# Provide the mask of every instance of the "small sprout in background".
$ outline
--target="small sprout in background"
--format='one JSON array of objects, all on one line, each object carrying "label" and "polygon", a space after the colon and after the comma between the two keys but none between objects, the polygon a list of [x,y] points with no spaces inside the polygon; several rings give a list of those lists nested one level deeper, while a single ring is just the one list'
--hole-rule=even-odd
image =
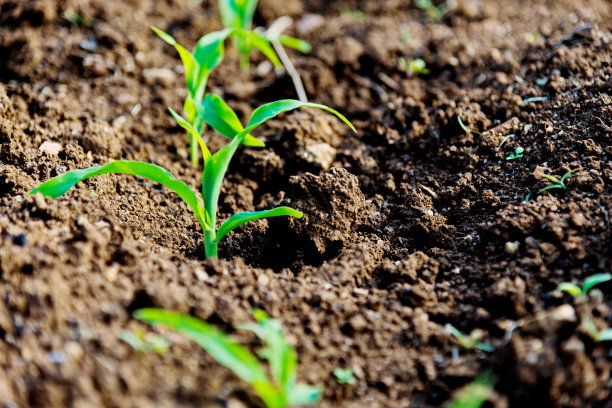
[{"label": "small sprout in background", "polygon": [[426,62],[422,59],[419,58],[408,61],[402,57],[398,57],[398,63],[400,70],[406,72],[407,76],[410,77],[417,75],[426,75],[430,73],[430,70],[426,68]]},{"label": "small sprout in background", "polygon": [[356,23],[363,23],[365,20],[365,16],[363,12],[359,10],[353,10],[348,7],[344,6],[340,8],[339,12],[340,16],[344,16],[348,17]]},{"label": "small sprout in background", "polygon": [[518,146],[515,150],[514,153],[511,154],[506,157],[506,160],[514,160],[523,157],[524,149],[522,146]]},{"label": "small sprout in background", "polygon": [[457,339],[459,343],[464,349],[469,350],[476,348],[486,352],[492,352],[496,350],[489,344],[483,343],[479,341],[484,335],[483,331],[478,329],[474,329],[469,335],[465,335],[449,323],[445,325],[446,332],[450,334]]},{"label": "small sprout in background", "polygon": [[595,342],[612,341],[612,328],[604,329],[600,331],[595,325],[592,320],[587,317],[584,317],[581,322],[583,326],[591,337]]},{"label": "small sprout in background", "polygon": [[608,273],[600,273],[602,274],[597,274],[587,277],[584,281],[582,288],[576,284],[568,282],[562,282],[557,286],[556,290],[563,291],[570,294],[576,298],[583,295],[587,295],[590,290],[596,285],[612,280],[612,274]]},{"label": "small sprout in background", "polygon": [[532,46],[536,44],[538,41],[540,37],[540,33],[536,31],[534,32],[526,32],[524,37],[526,42],[530,45]]},{"label": "small sprout in background", "polygon": [[254,111],[246,127],[242,126],[236,113],[219,97],[209,93],[204,99],[202,107],[202,117],[210,126],[224,136],[232,141],[212,155],[204,142],[196,131],[190,128],[189,124],[177,115],[176,120],[190,132],[196,135],[204,156],[204,169],[202,175],[202,191],[203,203],[194,191],[183,182],[176,179],[166,170],[156,165],[137,161],[114,161],[102,166],[95,166],[90,168],[70,171],[49,180],[32,190],[29,194],[41,193],[45,196],[55,198],[62,196],[77,183],[92,177],[105,174],[129,174],[147,178],[163,185],[178,194],[193,212],[204,233],[205,254],[207,258],[217,258],[218,242],[228,233],[247,222],[264,218],[280,216],[303,217],[302,213],[289,207],[282,206],[267,210],[234,214],[217,229],[218,202],[223,181],[231,159],[241,144],[246,144],[249,140],[257,142],[249,133],[264,123],[282,113],[302,107],[310,107],[329,111],[343,121],[354,131],[354,127],[343,115],[332,109],[320,104],[306,103],[290,99],[273,102],[261,106]]},{"label": "small sprout in background", "polygon": [[538,193],[539,194],[547,190],[561,188],[559,189],[567,190],[567,186],[565,184],[565,180],[572,174],[583,169],[577,168],[572,170],[571,170],[566,173],[562,176],[560,180],[553,176],[544,174],[541,174],[541,176],[548,179],[554,183],[554,184],[545,187],[539,190]]},{"label": "small sprout in background", "polygon": [[466,127],[459,115],[457,118],[457,119],[460,126],[465,133],[469,135],[469,134],[473,133],[478,135],[482,135],[483,134],[479,132]]},{"label": "small sprout in background", "polygon": [[440,21],[444,16],[444,15],[457,6],[457,0],[448,0],[436,6],[432,0],[413,0],[416,7],[427,12],[429,19],[436,21]]},{"label": "small sprout in background", "polygon": [[161,326],[177,332],[196,342],[220,364],[232,370],[236,376],[250,384],[268,408],[281,408],[298,405],[313,405],[321,399],[322,389],[318,387],[296,383],[298,361],[296,353],[286,340],[282,332],[280,322],[271,318],[262,310],[254,310],[254,317],[258,323],[245,323],[236,327],[252,331],[263,341],[265,347],[259,355],[263,360],[267,360],[273,378],[269,378],[267,367],[245,347],[217,328],[197,318],[175,312],[158,309],[140,309],[134,314],[137,319],[156,326]]},{"label": "small sprout in background", "polygon": [[138,327],[132,332],[124,330],[119,332],[118,338],[131,346],[135,350],[140,353],[145,353],[153,351],[160,355],[165,353],[172,343],[167,339],[161,335],[147,334],[142,327]]},{"label": "small sprout in background", "polygon": [[480,408],[487,400],[493,391],[495,380],[493,376],[488,372],[484,372],[479,375],[462,389],[453,400],[446,404],[445,403],[445,408]]},{"label": "small sprout in background", "polygon": [[93,18],[89,18],[71,10],[66,10],[62,16],[64,19],[77,26],[84,27],[89,27],[93,26]]},{"label": "small sprout in background", "polygon": [[345,369],[339,368],[337,368],[333,370],[333,374],[336,378],[339,384],[355,385],[356,381],[356,380],[351,369],[347,368]]},{"label": "small sprout in background", "polygon": [[530,200],[532,193],[530,189],[527,189],[528,194],[526,195],[525,202],[528,202]]}]

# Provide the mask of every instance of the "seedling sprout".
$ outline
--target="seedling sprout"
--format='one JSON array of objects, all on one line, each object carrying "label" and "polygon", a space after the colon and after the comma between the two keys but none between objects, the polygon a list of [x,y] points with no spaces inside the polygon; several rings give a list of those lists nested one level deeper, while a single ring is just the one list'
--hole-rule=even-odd
[{"label": "seedling sprout", "polygon": [[453,400],[445,405],[445,408],[480,408],[487,400],[493,391],[495,380],[489,372],[484,372],[476,377],[472,382],[465,386]]},{"label": "seedling sprout", "polygon": [[570,294],[575,297],[578,297],[582,295],[587,295],[590,290],[595,286],[602,283],[612,280],[612,274],[608,273],[600,273],[602,274],[597,274],[587,277],[584,281],[582,288],[576,284],[568,282],[563,282],[558,285],[556,289]]},{"label": "seedling sprout", "polygon": [[459,343],[464,349],[469,350],[476,348],[486,352],[493,352],[494,348],[489,344],[483,343],[479,341],[483,336],[484,332],[478,329],[473,330],[469,335],[467,335],[461,332],[448,322],[445,326],[445,330],[454,337],[456,338]]},{"label": "seedling sprout", "polygon": [[426,75],[430,73],[430,70],[426,68],[426,62],[422,59],[419,58],[408,61],[402,57],[398,57],[398,63],[400,70],[406,72],[407,76],[410,77],[417,75]]},{"label": "seedling sprout", "polygon": [[518,146],[515,150],[514,153],[511,154],[506,157],[506,160],[514,160],[523,157],[524,149],[522,146]]},{"label": "seedling sprout", "polygon": [[566,190],[567,190],[567,186],[565,184],[565,180],[572,174],[576,172],[581,170],[581,168],[577,168],[572,170],[571,170],[566,173],[562,176],[560,180],[553,176],[544,174],[541,174],[541,176],[546,178],[554,183],[554,184],[545,187],[539,190],[538,194],[551,189],[556,189],[560,188]]},{"label": "seedling sprout", "polygon": [[135,317],[144,322],[157,326],[162,326],[179,333],[196,342],[220,364],[232,370],[236,376],[250,384],[268,408],[280,408],[298,405],[310,405],[318,403],[323,390],[319,387],[296,383],[297,375],[297,355],[282,333],[280,322],[271,318],[261,310],[254,310],[254,316],[257,323],[239,324],[238,328],[253,331],[262,341],[265,347],[259,354],[260,358],[268,362],[271,379],[265,365],[246,348],[215,327],[197,318],[175,312],[158,309],[141,309],[135,312]]},{"label": "seedling sprout", "polygon": [[603,329],[601,332],[589,318],[586,317],[582,319],[582,324],[588,333],[595,342],[612,341],[612,328]]},{"label": "seedling sprout", "polygon": [[[164,185],[179,195],[193,212],[204,233],[205,254],[207,258],[216,258],[218,242],[229,232],[247,222],[263,218],[281,216],[302,217],[302,213],[289,207],[279,207],[267,210],[234,214],[217,229],[217,206],[223,180],[229,164],[239,145],[249,140],[257,140],[248,134],[267,121],[282,113],[302,107],[311,107],[326,110],[336,115],[353,130],[355,129],[346,118],[336,111],[323,105],[302,102],[288,99],[265,104],[254,111],[246,127],[242,126],[235,112],[219,97],[209,93],[203,101],[201,115],[204,120],[214,129],[232,141],[212,155],[199,135],[193,129],[204,155],[204,168],[202,176],[202,203],[196,193],[183,182],[176,179],[166,170],[156,165],[137,161],[114,161],[102,166],[70,171],[47,181],[31,191],[30,194],[41,193],[45,196],[55,198],[62,196],[77,183],[92,177],[104,174],[130,174],[144,177]],[[188,124],[183,123],[189,131]]]},{"label": "seedling sprout", "polygon": [[437,6],[436,6],[432,0],[415,0],[414,3],[416,7],[427,12],[429,18],[435,21],[439,21],[443,18],[446,13],[456,7],[456,0],[448,0]]},{"label": "seedling sprout", "polygon": [[356,380],[351,369],[349,368],[344,369],[340,368],[337,368],[333,370],[333,374],[336,378],[339,384],[343,384],[352,385],[356,383]]},{"label": "seedling sprout", "polygon": [[132,348],[140,353],[146,353],[150,351],[153,351],[159,354],[164,354],[172,343],[167,339],[160,335],[148,335],[141,326],[132,332],[124,330],[120,331],[118,338],[131,346]]}]

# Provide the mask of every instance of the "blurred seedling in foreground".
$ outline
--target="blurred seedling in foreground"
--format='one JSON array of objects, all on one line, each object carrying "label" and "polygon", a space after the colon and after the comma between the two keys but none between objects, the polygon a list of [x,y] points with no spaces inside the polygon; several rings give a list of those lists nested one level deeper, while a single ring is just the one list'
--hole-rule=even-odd
[{"label": "blurred seedling in foreground", "polygon": [[445,405],[445,408],[480,408],[487,400],[493,391],[495,380],[493,376],[488,372],[480,374],[471,382],[464,387],[457,395],[454,399]]},{"label": "blurred seedling in foreground", "polygon": [[160,335],[154,335],[147,333],[142,327],[138,327],[132,332],[124,330],[119,332],[118,338],[131,346],[132,348],[140,353],[146,353],[150,351],[153,351],[159,354],[164,354],[172,343],[167,339]]},{"label": "blurred seedling in foreground", "polygon": [[404,72],[406,72],[407,76],[410,77],[418,75],[426,75],[430,73],[430,70],[426,68],[426,62],[422,59],[419,58],[408,61],[404,57],[399,57],[398,60],[399,69]]},{"label": "blurred seedling in foreground", "polygon": [[474,329],[469,335],[464,334],[448,322],[445,326],[446,332],[452,335],[464,349],[469,350],[476,348],[486,352],[493,352],[495,349],[489,344],[483,343],[479,340],[484,336],[484,332],[478,329]]},{"label": "blurred seedling in foreground", "polygon": [[562,291],[570,294],[576,298],[580,296],[587,295],[590,290],[595,286],[602,283],[612,280],[612,274],[608,273],[602,273],[600,274],[595,274],[586,278],[583,283],[582,287],[574,283],[566,282],[562,282],[557,286],[556,290]]},{"label": "blurred seedling in foreground", "polygon": [[319,402],[322,392],[322,388],[296,383],[298,362],[296,352],[283,335],[279,321],[270,318],[263,310],[254,310],[255,323],[238,324],[236,328],[252,331],[263,343],[264,347],[258,356],[269,363],[270,378],[266,365],[246,348],[219,329],[197,318],[175,312],[158,309],[140,309],[133,314],[137,319],[155,326],[161,326],[179,333],[196,342],[220,364],[228,368],[239,378],[250,384],[268,408],[281,408],[298,405],[311,405]]},{"label": "blurred seedling in foreground", "polygon": [[211,127],[232,141],[213,155],[197,132],[184,122],[178,122],[195,136],[203,153],[204,165],[202,176],[202,203],[198,195],[183,182],[176,179],[166,170],[156,165],[137,161],[114,161],[102,166],[70,171],[45,182],[30,192],[30,194],[41,193],[45,196],[55,198],[62,196],[72,187],[79,182],[98,175],[123,173],[144,177],[161,184],[178,194],[193,212],[204,233],[205,254],[207,258],[217,258],[218,242],[232,230],[250,221],[269,217],[286,216],[300,218],[304,215],[296,210],[283,206],[267,210],[234,214],[217,229],[217,207],[222,184],[230,162],[238,147],[246,141],[256,139],[248,134],[267,121],[282,113],[302,107],[313,107],[331,112],[343,121],[354,131],[353,127],[345,117],[336,111],[323,105],[302,102],[290,99],[277,101],[263,105],[254,111],[246,127],[242,126],[235,112],[219,97],[209,93],[204,99],[202,106],[202,117]]}]

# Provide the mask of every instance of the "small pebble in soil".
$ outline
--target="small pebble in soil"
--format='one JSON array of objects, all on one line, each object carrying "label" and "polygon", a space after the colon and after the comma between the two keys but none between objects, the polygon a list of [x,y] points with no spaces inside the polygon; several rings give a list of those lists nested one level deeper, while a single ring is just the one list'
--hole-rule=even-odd
[{"label": "small pebble in soil", "polygon": [[515,255],[518,251],[520,243],[519,241],[508,241],[507,243],[506,241],[504,248],[504,252],[508,255]]}]

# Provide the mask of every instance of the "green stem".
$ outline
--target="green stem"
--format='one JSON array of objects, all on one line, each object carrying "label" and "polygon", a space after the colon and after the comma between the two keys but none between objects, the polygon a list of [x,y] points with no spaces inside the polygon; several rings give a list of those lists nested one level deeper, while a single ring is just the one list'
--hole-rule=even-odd
[{"label": "green stem", "polygon": [[218,245],[215,241],[215,232],[211,230],[204,230],[205,250],[205,254],[206,258],[218,258],[218,249],[217,245]]},{"label": "green stem", "polygon": [[190,135],[190,156],[192,164],[196,167],[199,165],[199,148],[198,143],[196,139],[193,135]]}]

